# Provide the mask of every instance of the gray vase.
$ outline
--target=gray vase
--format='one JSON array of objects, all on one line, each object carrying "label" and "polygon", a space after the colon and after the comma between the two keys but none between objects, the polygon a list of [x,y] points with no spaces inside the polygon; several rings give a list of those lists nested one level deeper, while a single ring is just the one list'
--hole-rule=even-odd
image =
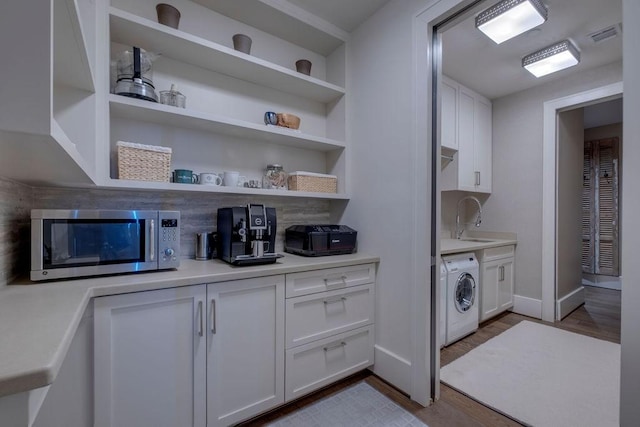
[{"label": "gray vase", "polygon": [[168,4],[161,3],[156,5],[157,17],[160,24],[166,25],[175,29],[178,29],[179,22],[181,15],[179,11],[174,7]]},{"label": "gray vase", "polygon": [[234,49],[238,51],[242,52],[249,55],[251,47],[252,40],[249,36],[242,34],[236,34],[232,37],[233,41]]},{"label": "gray vase", "polygon": [[301,73],[306,75],[310,75],[311,68],[312,64],[309,60],[305,60],[304,59],[296,61],[295,66],[296,64],[296,70]]}]

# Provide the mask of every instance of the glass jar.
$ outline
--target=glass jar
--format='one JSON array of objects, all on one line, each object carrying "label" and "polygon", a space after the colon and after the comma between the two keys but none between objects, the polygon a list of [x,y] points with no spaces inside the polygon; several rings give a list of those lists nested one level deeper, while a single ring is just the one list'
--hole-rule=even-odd
[{"label": "glass jar", "polygon": [[269,164],[265,170],[262,182],[262,187],[265,189],[273,189],[286,190],[288,189],[287,182],[288,174],[284,171],[282,166],[278,164]]}]

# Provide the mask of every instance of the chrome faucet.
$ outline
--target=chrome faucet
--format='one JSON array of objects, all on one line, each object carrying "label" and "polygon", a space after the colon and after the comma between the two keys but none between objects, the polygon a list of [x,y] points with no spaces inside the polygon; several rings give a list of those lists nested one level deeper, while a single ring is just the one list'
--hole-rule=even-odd
[{"label": "chrome faucet", "polygon": [[482,219],[481,217],[482,213],[482,209],[480,201],[476,197],[472,196],[466,196],[459,200],[457,205],[456,220],[456,226],[455,235],[456,239],[460,239],[462,234],[464,231],[464,227],[460,227],[460,207],[462,202],[468,199],[475,201],[478,206],[478,214],[476,218],[475,224],[476,228],[480,226]]}]

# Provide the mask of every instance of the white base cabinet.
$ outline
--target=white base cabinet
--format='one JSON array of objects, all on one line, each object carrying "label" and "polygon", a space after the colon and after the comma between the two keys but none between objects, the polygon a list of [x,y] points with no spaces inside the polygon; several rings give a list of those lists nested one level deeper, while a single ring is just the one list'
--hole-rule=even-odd
[{"label": "white base cabinet", "polygon": [[284,275],[192,286],[95,298],[95,426],[173,427],[178,426],[226,426],[255,415],[284,402]]},{"label": "white base cabinet", "polygon": [[488,249],[483,250],[479,256],[480,266],[480,286],[481,290],[480,305],[480,322],[484,321],[514,307],[513,306],[514,284],[514,254],[515,246],[510,245],[501,247]]},{"label": "white base cabinet", "polygon": [[361,265],[296,273],[286,275],[286,361],[285,400],[290,401],[372,365],[374,361],[374,340],[375,264]]},{"label": "white base cabinet", "polygon": [[207,349],[207,427],[227,426],[258,414],[284,402],[284,385],[282,380],[284,373],[284,275],[236,281],[232,283],[209,284],[207,288],[209,327]]}]

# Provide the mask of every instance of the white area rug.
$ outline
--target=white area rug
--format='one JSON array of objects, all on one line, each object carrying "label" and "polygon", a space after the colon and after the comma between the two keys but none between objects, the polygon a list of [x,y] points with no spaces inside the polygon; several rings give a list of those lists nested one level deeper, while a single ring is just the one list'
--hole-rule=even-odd
[{"label": "white area rug", "polygon": [[440,369],[441,379],[446,384],[496,410],[525,424],[540,427],[573,426],[586,427],[590,426],[607,427],[619,426],[620,345],[527,321],[523,321]]},{"label": "white area rug", "polygon": [[391,427],[427,427],[424,423],[364,382],[361,382],[334,395],[328,397],[276,421],[268,426],[274,427],[291,426],[318,427],[362,426]]}]

